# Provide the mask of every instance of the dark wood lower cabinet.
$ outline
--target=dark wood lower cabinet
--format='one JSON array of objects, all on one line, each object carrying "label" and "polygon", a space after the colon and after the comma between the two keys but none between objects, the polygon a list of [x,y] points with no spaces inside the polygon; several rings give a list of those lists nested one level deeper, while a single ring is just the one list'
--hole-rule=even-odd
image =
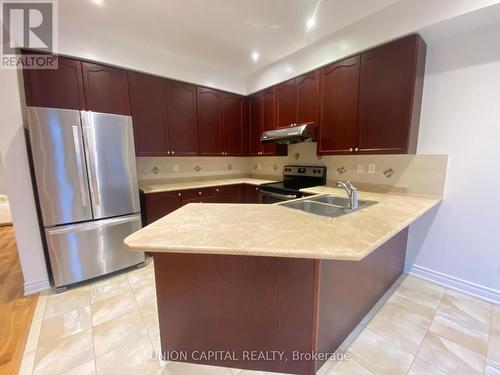
[{"label": "dark wood lower cabinet", "polygon": [[216,188],[216,201],[219,203],[244,203],[245,199],[245,194],[244,187],[241,183],[236,185],[231,185],[221,186]]},{"label": "dark wood lower cabinet", "polygon": [[225,185],[221,186],[195,189],[189,189],[177,191],[141,194],[141,206],[143,221],[143,225],[147,225],[174,211],[186,204],[191,203],[260,203],[259,190],[259,186],[244,184],[238,184],[234,185]]},{"label": "dark wood lower cabinet", "polygon": [[260,203],[259,186],[258,186],[246,184],[244,185],[245,203]]},{"label": "dark wood lower cabinet", "polygon": [[141,203],[143,203],[142,211],[143,215],[143,224],[147,225],[157,220],[181,207],[183,203],[179,192],[173,191],[175,192],[164,192],[149,194],[141,194]]},{"label": "dark wood lower cabinet", "polygon": [[[314,374],[324,362],[309,358],[297,359],[293,353],[333,353],[341,343],[403,271],[408,230],[404,229],[361,261],[343,261],[223,255],[154,253],[156,286],[160,327],[161,347],[163,353],[182,352],[187,356],[181,360],[187,362],[265,371],[271,371],[298,374]],[[274,351],[284,352],[283,358],[249,360],[248,353],[266,353]],[[209,359],[200,357],[199,353],[206,351],[227,352],[232,354],[231,358],[223,357]]]}]

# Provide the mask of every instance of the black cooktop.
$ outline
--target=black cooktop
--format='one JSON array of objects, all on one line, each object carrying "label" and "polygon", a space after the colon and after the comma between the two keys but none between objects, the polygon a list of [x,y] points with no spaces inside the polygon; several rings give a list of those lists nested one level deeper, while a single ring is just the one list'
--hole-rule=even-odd
[{"label": "black cooktop", "polygon": [[261,185],[261,190],[280,193],[296,193],[301,189],[309,187],[317,186],[326,184],[326,167],[310,166],[285,166],[283,172],[283,181],[274,183],[269,183]]}]

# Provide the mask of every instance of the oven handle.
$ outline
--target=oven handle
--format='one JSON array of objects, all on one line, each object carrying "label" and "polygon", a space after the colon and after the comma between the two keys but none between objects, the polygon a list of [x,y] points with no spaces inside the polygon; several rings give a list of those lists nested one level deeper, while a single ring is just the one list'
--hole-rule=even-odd
[{"label": "oven handle", "polygon": [[282,194],[271,192],[260,190],[260,192],[264,195],[280,199],[294,199],[299,198],[298,194]]}]

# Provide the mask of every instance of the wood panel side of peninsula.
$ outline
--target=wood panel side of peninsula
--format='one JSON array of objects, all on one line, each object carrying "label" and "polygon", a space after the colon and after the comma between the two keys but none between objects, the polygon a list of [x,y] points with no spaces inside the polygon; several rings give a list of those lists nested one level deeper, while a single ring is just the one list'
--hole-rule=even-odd
[{"label": "wood panel side of peninsula", "polygon": [[[309,375],[314,374],[325,361],[308,358],[294,360],[294,353],[329,353],[335,351],[378,300],[403,272],[408,232],[407,227],[360,261],[326,260],[252,256],[196,254],[154,253],[156,284],[162,353],[182,352],[187,355],[182,361],[194,363],[257,370]],[[268,357],[251,360],[248,354],[268,352]],[[215,358],[199,358],[209,351],[222,353]],[[284,358],[270,358],[272,351],[284,352]],[[221,354],[227,351],[232,355]]]}]

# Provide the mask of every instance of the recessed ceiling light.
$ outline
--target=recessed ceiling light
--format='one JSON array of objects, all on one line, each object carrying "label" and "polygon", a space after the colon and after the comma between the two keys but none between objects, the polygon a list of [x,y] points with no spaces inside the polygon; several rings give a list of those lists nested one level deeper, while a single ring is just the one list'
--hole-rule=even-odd
[{"label": "recessed ceiling light", "polygon": [[309,18],[306,23],[306,26],[308,30],[312,29],[315,25],[316,23],[316,19],[313,15],[313,17]]},{"label": "recessed ceiling light", "polygon": [[258,60],[260,56],[258,52],[257,51],[253,51],[255,52],[252,52],[251,56],[253,61],[255,62],[258,61]]},{"label": "recessed ceiling light", "polygon": [[98,6],[102,6],[104,2],[104,0],[91,0],[91,2]]}]

